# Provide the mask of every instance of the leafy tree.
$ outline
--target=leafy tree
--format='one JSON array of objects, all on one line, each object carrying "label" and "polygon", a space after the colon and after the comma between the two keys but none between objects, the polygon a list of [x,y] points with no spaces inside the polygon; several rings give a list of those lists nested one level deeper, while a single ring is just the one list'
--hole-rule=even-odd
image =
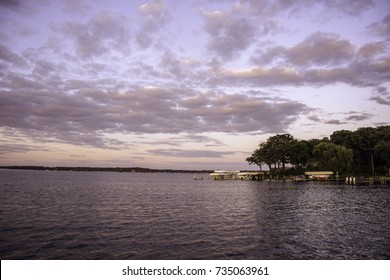
[{"label": "leafy tree", "polygon": [[270,142],[268,141],[269,139],[267,141],[262,143],[259,145],[261,153],[261,156],[264,161],[267,165],[268,165],[270,172],[272,168],[271,167],[273,163],[276,167],[276,165],[278,161],[277,157],[274,153],[274,151],[271,146],[272,146]]},{"label": "leafy tree", "polygon": [[352,165],[353,157],[353,151],[343,146],[334,144],[330,142],[321,142],[315,146],[313,152],[315,156],[319,159],[321,163],[321,167],[328,169],[334,172],[338,172],[342,173],[345,172],[350,171]]},{"label": "leafy tree", "polygon": [[338,131],[334,131],[330,137],[331,142],[335,144],[345,146],[345,147],[353,150],[353,167],[357,170],[361,168],[361,167],[365,162],[364,156],[364,152],[359,148],[359,138],[356,132],[354,132],[347,130],[342,130]]},{"label": "leafy tree", "polygon": [[372,174],[375,174],[375,166],[385,164],[384,160],[379,155],[375,150],[376,145],[381,141],[390,141],[390,126],[381,126],[376,128],[368,127],[364,127],[360,128],[355,131],[351,131],[345,130],[335,131],[330,137],[332,142],[339,145],[342,145],[353,150],[354,156],[354,167],[355,171],[360,170],[367,170],[367,166],[369,168]]},{"label": "leafy tree", "polygon": [[339,130],[341,131],[336,131],[332,133],[329,140],[335,144],[344,146],[348,148],[353,148],[353,144],[355,143],[354,137],[354,132],[347,130]]},{"label": "leafy tree", "polygon": [[274,159],[266,144],[268,143],[264,142],[259,144],[259,148],[254,151],[251,156],[246,159],[246,161],[250,164],[255,164],[259,166],[260,170],[262,169],[261,165],[266,164],[269,166],[269,170],[271,170],[271,166],[274,162]]},{"label": "leafy tree", "polygon": [[366,127],[362,128],[358,128],[358,129],[355,133],[356,137],[357,135],[358,146],[365,156],[366,157],[362,160],[368,163],[371,167],[371,171],[374,176],[375,174],[374,155],[374,151],[375,147],[379,141],[378,136],[378,132],[376,128]]},{"label": "leafy tree", "polygon": [[306,164],[308,159],[310,158],[310,154],[309,147],[307,143],[308,142],[304,140],[298,141],[300,140],[294,140],[291,144],[290,150],[289,153],[290,163],[299,167],[303,164]]},{"label": "leafy tree", "polygon": [[252,154],[250,157],[246,158],[246,160],[251,166],[251,164],[255,164],[260,168],[258,169],[262,170],[262,166],[264,163],[263,159],[261,157],[261,151],[260,149],[256,149]]},{"label": "leafy tree", "polygon": [[390,126],[380,126],[378,127],[377,128],[377,135],[380,140],[389,141],[390,141]]},{"label": "leafy tree", "polygon": [[390,166],[390,141],[380,140],[376,146],[375,145],[374,151],[375,153],[384,163],[386,171],[387,171]]},{"label": "leafy tree", "polygon": [[282,172],[284,175],[285,171],[285,165],[290,162],[290,154],[292,146],[293,146],[294,140],[293,136],[289,134],[277,134],[277,135],[270,137],[265,144],[264,147],[267,151],[268,158],[270,162],[277,163],[281,163],[282,165]]},{"label": "leafy tree", "polygon": [[319,139],[311,139],[307,141],[306,142],[307,148],[308,146],[309,154],[309,159],[314,157],[313,151],[315,146],[320,143],[323,142],[328,142],[328,139],[326,138],[322,139],[323,140]]},{"label": "leafy tree", "polygon": [[[390,163],[389,145],[390,141],[390,126],[381,126],[376,128],[368,127],[364,127],[360,128],[355,131],[343,130],[333,132],[330,138],[304,140],[296,140],[289,134],[279,134],[268,138],[266,142],[261,143],[258,148],[247,160],[249,164],[258,164],[260,168],[263,163],[269,166],[282,164],[283,174],[285,169],[285,164],[290,163],[299,166],[305,163],[311,158],[316,158],[322,162],[322,168],[328,167],[330,170],[342,172],[353,168],[355,172],[370,171],[375,175],[375,166],[383,166],[389,169]],[[352,163],[349,159],[352,151]]]}]

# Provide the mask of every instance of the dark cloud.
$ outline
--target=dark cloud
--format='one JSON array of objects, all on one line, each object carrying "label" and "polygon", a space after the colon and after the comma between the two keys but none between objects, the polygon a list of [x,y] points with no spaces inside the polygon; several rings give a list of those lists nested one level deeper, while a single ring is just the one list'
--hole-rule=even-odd
[{"label": "dark cloud", "polygon": [[26,142],[25,140],[27,135],[23,133],[16,129],[10,128],[0,127],[0,132],[2,136],[0,139],[0,155],[16,153],[24,153],[32,151],[46,152],[52,150],[49,148],[38,144],[40,143],[35,143],[32,141]]},{"label": "dark cloud", "polygon": [[143,30],[147,32],[155,32],[161,28],[171,20],[171,17],[164,2],[160,0],[149,2],[144,4],[139,7],[139,11],[143,18],[142,19]]},{"label": "dark cloud", "polygon": [[209,36],[208,49],[226,59],[231,59],[231,58],[247,48],[252,44],[258,31],[256,25],[247,18],[245,17],[237,17],[232,14],[228,14],[220,11],[210,12],[204,11],[202,14],[205,20],[204,30],[206,31]]},{"label": "dark cloud", "polygon": [[334,119],[326,121],[323,123],[327,124],[336,125],[340,125],[347,124],[347,122],[338,120],[337,119]]},{"label": "dark cloud", "polygon": [[383,17],[380,21],[373,23],[366,28],[372,33],[382,37],[389,38],[390,34],[390,13],[387,14],[387,15]]},{"label": "dark cloud", "polygon": [[[255,54],[251,59],[254,63],[262,65],[266,64],[281,65],[289,65],[292,67],[307,69],[316,67],[320,67],[323,69],[327,69],[334,67],[340,68],[343,65],[347,65],[356,58],[356,47],[349,41],[333,33],[315,32],[301,42],[288,48],[281,46],[272,46],[263,51],[264,50],[258,50],[258,54]],[[361,53],[370,58],[376,53],[380,52],[384,48],[380,49],[380,44],[369,44],[361,48]]]},{"label": "dark cloud", "polygon": [[159,65],[159,69],[164,69],[164,73],[165,72],[169,74],[168,78],[177,78],[182,80],[188,78],[192,78],[193,74],[192,69],[185,62],[180,60],[171,50],[166,50],[162,56]]},{"label": "dark cloud", "polygon": [[8,9],[15,12],[22,12],[31,11],[31,1],[25,0],[27,1],[19,0],[1,0],[0,3],[0,7],[3,8]]},{"label": "dark cloud", "polygon": [[354,86],[365,86],[367,82],[372,84],[372,80],[367,80],[368,76],[364,76],[352,67],[348,68],[347,66],[342,68],[322,69],[313,69],[301,72],[301,76],[302,82],[306,85],[314,85],[321,86],[339,83],[342,83]]},{"label": "dark cloud", "polygon": [[171,16],[164,2],[160,0],[157,0],[140,5],[139,10],[140,17],[141,17],[139,30],[137,34],[136,39],[141,48],[147,48],[154,42],[154,38],[155,34],[171,21]]},{"label": "dark cloud", "polygon": [[274,62],[278,63],[282,60],[284,61],[285,57],[284,53],[286,52],[286,48],[282,46],[273,46],[263,50],[264,49],[259,49],[253,53],[252,58],[251,56],[251,61],[257,65],[266,65],[271,64]]},{"label": "dark cloud", "polygon": [[304,81],[302,74],[295,69],[291,68],[279,68],[275,67],[269,68],[256,67],[252,68],[240,70],[226,69],[221,69],[217,72],[215,76],[210,78],[210,83],[214,85],[220,85],[241,86],[248,85],[255,86],[253,85],[268,87],[266,86],[285,85],[303,85]]},{"label": "dark cloud", "polygon": [[1,0],[0,3],[0,9],[4,9],[6,11],[10,11],[14,13],[20,14],[23,16],[35,14],[38,14],[40,9],[45,6],[50,5],[51,0],[42,0],[38,1],[32,0]]},{"label": "dark cloud", "polygon": [[11,91],[16,90],[20,90],[27,89],[32,91],[37,90],[43,90],[47,87],[46,86],[45,84],[38,80],[33,79],[33,78],[26,75],[16,73],[12,72],[5,72],[1,73],[3,74],[0,81],[0,85],[2,89]]},{"label": "dark cloud", "polygon": [[387,105],[390,106],[390,93],[386,87],[385,87],[382,86],[375,89],[373,94],[371,98],[370,96],[370,100],[372,100],[379,104],[383,105]]},{"label": "dark cloud", "polygon": [[[347,124],[353,122],[358,122],[371,119],[375,115],[373,114],[368,112],[364,112],[348,111],[350,112],[340,113],[330,113],[312,114],[307,117],[310,121],[317,122],[327,124],[331,124],[338,125]],[[335,115],[339,115],[340,117],[341,118],[337,119],[333,117]]]},{"label": "dark cloud", "polygon": [[340,11],[349,15],[355,16],[359,16],[361,13],[374,6],[375,5],[374,1],[370,0],[362,0],[358,1],[350,0],[322,0],[324,1],[319,1],[330,9],[335,12]]},{"label": "dark cloud", "polygon": [[311,110],[302,103],[290,100],[277,100],[271,101],[270,97],[264,99],[260,96],[249,96],[245,93],[228,94],[210,91],[204,92],[181,87],[175,88],[164,87],[136,88],[128,90],[117,90],[110,87],[117,81],[108,81],[60,80],[55,79],[56,83],[51,82],[50,76],[38,82],[9,72],[2,80],[0,96],[0,125],[22,131],[31,137],[40,141],[56,141],[84,145],[89,145],[101,147],[114,147],[125,143],[116,143],[106,138],[105,133],[188,133],[187,138],[193,141],[200,141],[208,145],[219,145],[223,144],[196,134],[207,132],[237,133],[244,132],[280,132],[286,130],[299,116]]},{"label": "dark cloud", "polygon": [[77,14],[83,15],[91,9],[91,8],[88,4],[81,0],[67,0],[65,1],[61,1],[63,6],[64,11],[72,15]]},{"label": "dark cloud", "polygon": [[309,115],[307,118],[312,121],[317,122],[321,122],[321,120],[319,116],[317,115]]},{"label": "dark cloud", "polygon": [[362,121],[370,119],[374,116],[374,114],[365,112],[356,112],[352,111],[347,113],[346,114],[346,115],[350,115],[345,118],[346,121]]},{"label": "dark cloud", "polygon": [[371,42],[373,43],[368,43],[364,45],[359,48],[358,55],[362,57],[367,59],[372,58],[374,58],[383,54],[386,50],[386,43],[384,42]]},{"label": "dark cloud", "polygon": [[13,9],[17,8],[21,6],[21,1],[19,0],[4,0],[0,1],[0,6]]},{"label": "dark cloud", "polygon": [[20,67],[24,68],[28,65],[26,60],[21,56],[11,51],[6,47],[5,46],[0,44],[0,61],[7,62],[5,63],[9,64],[14,67]]},{"label": "dark cloud", "polygon": [[373,124],[376,126],[388,126],[389,124],[389,122],[377,122]]},{"label": "dark cloud", "polygon": [[11,153],[11,154],[16,153],[24,153],[34,151],[42,152],[46,151],[50,151],[50,149],[42,147],[35,145],[22,144],[8,143],[0,143],[0,155],[8,154]]},{"label": "dark cloud", "polygon": [[281,46],[273,46],[264,51],[260,51],[261,55],[255,55],[251,60],[258,64],[269,64],[273,63],[279,65],[289,65],[300,68],[306,68],[317,67],[326,68],[334,66],[340,67],[340,65],[349,63],[354,57],[356,55],[355,48],[351,42],[345,39],[340,38],[337,34],[318,32],[313,34],[312,34],[300,43],[288,48]]},{"label": "dark cloud", "polygon": [[357,16],[368,9],[374,6],[374,2],[370,0],[354,1],[356,0],[323,0],[315,1],[307,0],[285,1],[262,1],[259,5],[259,1],[255,0],[249,0],[244,3],[248,3],[252,12],[260,16],[266,17],[275,16],[281,13],[286,13],[292,16],[301,17],[310,14],[320,18],[325,15],[329,17],[339,15],[346,15]]},{"label": "dark cloud", "polygon": [[39,76],[47,76],[53,73],[58,73],[60,69],[58,68],[61,68],[57,65],[48,61],[44,60],[38,60],[35,62],[35,66],[33,70],[32,71],[33,74]]},{"label": "dark cloud", "polygon": [[66,38],[73,40],[76,53],[80,59],[86,59],[100,56],[109,53],[114,50],[123,53],[129,52],[129,41],[131,37],[131,23],[130,19],[114,11],[103,11],[96,14],[85,23],[77,21],[71,21],[59,26],[53,26],[54,31],[59,31],[63,33]]},{"label": "dark cloud", "polygon": [[381,42],[366,44],[360,48],[355,47],[352,43],[333,34],[319,32],[311,35],[300,43],[288,48],[281,46],[273,46],[263,51],[258,50],[250,60],[258,66],[241,70],[220,68],[209,80],[211,84],[215,85],[224,84],[240,86],[244,85],[261,86],[280,86],[284,85],[303,86],[320,86],[338,83],[344,83],[352,86],[367,87],[372,87],[387,82],[390,78],[390,61],[385,44]]},{"label": "dark cloud", "polygon": [[313,65],[320,65],[323,67],[337,65],[350,61],[353,57],[355,53],[353,45],[348,40],[342,39],[338,36],[333,34],[319,32],[313,34],[302,42],[288,49],[285,54],[287,61],[294,65],[309,67]]}]

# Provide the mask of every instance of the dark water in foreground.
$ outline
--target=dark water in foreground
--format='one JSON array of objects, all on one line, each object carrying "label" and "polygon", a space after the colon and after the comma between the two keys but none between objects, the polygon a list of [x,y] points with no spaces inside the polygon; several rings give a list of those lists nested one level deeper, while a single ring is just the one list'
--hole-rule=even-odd
[{"label": "dark water in foreground", "polygon": [[17,171],[0,170],[0,255],[1,259],[390,259],[390,187],[354,187],[324,183],[290,183],[272,182],[192,180],[192,174],[150,174],[95,172]]}]

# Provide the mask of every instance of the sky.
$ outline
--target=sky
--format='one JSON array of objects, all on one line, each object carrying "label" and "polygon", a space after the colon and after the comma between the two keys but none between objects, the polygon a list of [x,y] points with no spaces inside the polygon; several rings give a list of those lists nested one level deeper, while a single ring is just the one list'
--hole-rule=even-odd
[{"label": "sky", "polygon": [[239,1],[221,0],[160,0],[152,1],[128,0],[0,0],[0,165],[14,165],[136,167],[187,169],[257,169],[244,161],[260,143],[275,134],[289,133],[298,139],[327,138],[335,131],[344,129],[351,130],[367,126],[373,127],[390,124],[390,2],[386,0],[280,0],[276,1],[256,0]]}]

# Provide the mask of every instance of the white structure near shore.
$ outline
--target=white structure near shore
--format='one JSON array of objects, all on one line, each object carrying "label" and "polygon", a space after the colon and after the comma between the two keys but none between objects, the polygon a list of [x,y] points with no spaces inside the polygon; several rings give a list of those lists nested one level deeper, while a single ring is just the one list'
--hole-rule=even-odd
[{"label": "white structure near shore", "polygon": [[261,180],[265,179],[265,172],[260,172],[260,171],[258,172],[242,172],[238,173],[238,176],[240,180]]},{"label": "white structure near shore", "polygon": [[212,180],[260,180],[264,179],[265,172],[245,172],[235,171],[221,170],[217,170],[213,172],[215,173],[211,173],[210,176]]},{"label": "white structure near shore", "polygon": [[213,180],[234,180],[238,179],[238,175],[240,172],[241,171],[237,171],[219,170],[215,170],[214,173],[211,173],[210,176],[212,179]]},{"label": "white structure near shore", "polygon": [[330,179],[332,179],[334,173],[331,171],[308,171],[304,173],[308,178],[310,180],[322,180],[326,181]]}]

